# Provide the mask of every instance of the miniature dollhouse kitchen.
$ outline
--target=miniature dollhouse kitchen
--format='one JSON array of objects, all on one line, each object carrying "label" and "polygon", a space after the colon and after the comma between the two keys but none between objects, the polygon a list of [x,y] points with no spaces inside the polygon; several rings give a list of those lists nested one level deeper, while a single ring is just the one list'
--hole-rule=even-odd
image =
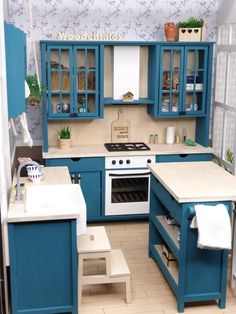
[{"label": "miniature dollhouse kitchen", "polygon": [[[80,314],[147,313],[166,314],[188,312],[230,313],[236,310],[235,285],[236,268],[233,227],[234,202],[236,202],[236,178],[216,161],[210,141],[214,47],[214,42],[204,40],[203,30],[194,32],[195,39],[188,39],[183,31],[183,39],[143,40],[126,41],[122,40],[55,40],[47,36],[39,40],[40,64],[35,57],[36,68],[40,75],[41,104],[42,114],[43,142],[39,155],[34,155],[35,147],[21,150],[21,158],[16,160],[6,219],[7,225],[9,264],[9,300],[11,314],[67,313]],[[8,101],[8,109],[11,131],[17,133],[18,123],[25,145],[32,146],[32,131],[29,127],[29,113],[24,114],[25,108],[25,50],[28,43],[24,32],[17,27],[5,22]],[[18,68],[17,82],[11,70],[13,66]],[[11,94],[11,90],[18,95],[18,105]],[[165,28],[170,27],[173,31],[173,23],[166,23]],[[16,53],[22,62],[17,62],[13,57]]]}]

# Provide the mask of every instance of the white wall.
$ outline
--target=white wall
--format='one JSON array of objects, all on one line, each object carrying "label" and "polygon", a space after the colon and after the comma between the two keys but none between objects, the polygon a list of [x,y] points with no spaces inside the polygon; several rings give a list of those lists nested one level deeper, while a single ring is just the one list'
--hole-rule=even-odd
[{"label": "white wall", "polygon": [[218,0],[218,8],[217,23],[218,25],[221,24],[236,23],[236,1],[234,0]]}]

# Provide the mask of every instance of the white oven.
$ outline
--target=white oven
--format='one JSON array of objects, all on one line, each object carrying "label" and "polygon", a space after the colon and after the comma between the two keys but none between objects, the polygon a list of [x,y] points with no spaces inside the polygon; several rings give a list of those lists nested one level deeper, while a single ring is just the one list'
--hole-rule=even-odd
[{"label": "white oven", "polygon": [[147,163],[155,162],[155,156],[134,156],[130,157],[106,157],[106,177],[105,182],[106,186],[105,191],[105,216],[114,215],[123,215],[144,214],[149,213],[150,187],[150,172],[147,167]]}]

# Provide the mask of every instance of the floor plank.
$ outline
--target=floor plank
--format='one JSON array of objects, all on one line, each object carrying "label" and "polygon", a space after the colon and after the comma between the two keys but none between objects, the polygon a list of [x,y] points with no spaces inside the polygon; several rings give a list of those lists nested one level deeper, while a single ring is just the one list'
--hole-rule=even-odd
[{"label": "floor plank", "polygon": [[[112,248],[122,249],[131,272],[132,304],[126,304],[124,297],[125,297],[124,285],[119,283],[115,284],[107,284],[86,286],[83,290],[82,304],[80,308],[80,314],[173,314],[177,314],[177,307],[175,297],[173,294],[161,272],[153,260],[148,258],[148,223],[144,221],[117,222],[101,223],[105,226],[110,242]],[[226,309],[220,310],[216,302],[209,302],[191,304],[185,305],[185,314],[236,314],[236,288],[231,290],[228,278],[228,283]],[[90,265],[89,271],[93,271],[102,268]],[[92,226],[100,224],[90,224]]]}]

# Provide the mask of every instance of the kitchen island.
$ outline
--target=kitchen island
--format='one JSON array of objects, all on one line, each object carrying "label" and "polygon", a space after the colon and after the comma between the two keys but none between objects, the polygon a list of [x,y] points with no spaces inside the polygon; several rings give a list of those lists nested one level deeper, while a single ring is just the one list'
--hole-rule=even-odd
[{"label": "kitchen island", "polygon": [[[198,204],[211,205],[224,204],[231,216],[232,206],[232,201],[236,201],[236,178],[213,162],[205,162],[185,163],[181,162],[179,163],[168,163],[152,164],[148,165],[152,173],[151,183],[149,237],[149,256],[153,258],[160,268],[173,291],[176,296],[178,311],[183,313],[185,303],[195,301],[218,300],[220,308],[224,308],[226,297],[227,265],[228,254],[227,250],[218,250],[198,249],[197,242],[198,233],[196,229],[191,229],[190,226],[191,221],[195,214],[195,210],[194,206]],[[165,217],[170,214],[176,221],[175,225],[169,225]]]},{"label": "kitchen island", "polygon": [[[13,187],[11,195],[8,216],[10,271],[11,293],[12,313],[30,313],[34,314],[41,313],[64,313],[69,312],[74,314],[78,314],[77,271],[77,236],[76,231],[77,219],[80,219],[80,214],[81,210],[85,210],[85,204],[81,190],[79,186],[75,187],[72,186],[68,170],[66,167],[53,167],[49,168],[44,168],[45,177],[40,183],[36,184],[30,182],[28,178],[20,178],[27,188],[29,187],[39,191],[44,186],[44,194],[47,189],[51,191],[52,186],[57,192],[57,187],[70,187],[78,189],[78,208],[68,206],[63,212],[62,208],[51,209],[48,207],[40,210],[37,203],[39,201],[36,196],[34,207],[26,211],[27,194],[28,189],[25,189],[25,201],[22,203],[15,203],[15,178],[13,181]],[[67,200],[65,195],[65,202],[70,204],[70,200]],[[40,194],[40,198],[47,197]]]}]

